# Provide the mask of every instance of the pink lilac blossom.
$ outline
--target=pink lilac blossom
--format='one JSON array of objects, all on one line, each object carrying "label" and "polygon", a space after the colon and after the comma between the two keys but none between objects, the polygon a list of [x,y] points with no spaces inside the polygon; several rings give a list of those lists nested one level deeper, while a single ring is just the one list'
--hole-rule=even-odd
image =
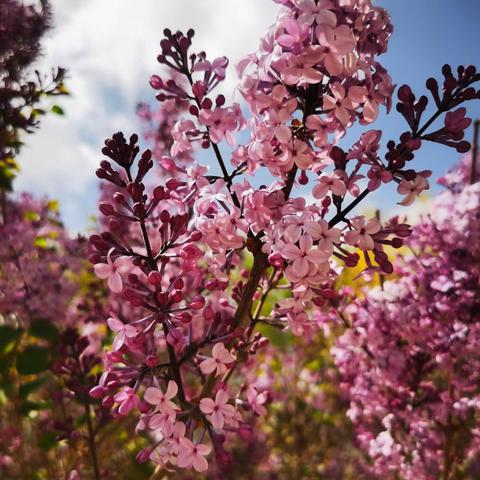
[{"label": "pink lilac blossom", "polygon": [[[103,404],[112,406],[119,417],[139,398],[137,430],[147,431],[154,448],[140,456],[163,466],[171,465],[205,471],[211,444],[218,462],[228,463],[227,440],[245,434],[256,415],[266,415],[267,394],[241,382],[226,383],[269,341],[254,329],[262,321],[310,339],[321,326],[313,313],[324,305],[342,268],[355,267],[362,253],[369,272],[391,273],[393,268],[384,247],[400,248],[411,232],[408,225],[397,222],[382,223],[351,212],[371,192],[369,187],[361,191],[360,180],[369,172],[382,183],[396,182],[409,201],[428,186],[415,179],[429,175],[406,166],[424,141],[433,141],[464,151],[463,130],[467,123],[462,112],[449,117],[443,130],[428,132],[433,119],[478,95],[470,85],[480,79],[473,67],[459,68],[455,78],[450,68],[442,68],[446,83],[442,98],[430,80],[428,85],[438,109],[430,119],[422,119],[427,97],[417,100],[407,85],[399,88],[397,108],[409,126],[397,142],[389,140],[384,158],[379,154],[381,132],[371,129],[347,151],[338,146],[347,129],[356,123],[372,123],[380,107],[391,110],[393,82],[376,57],[385,51],[392,28],[387,12],[365,0],[358,2],[283,2],[278,18],[263,37],[258,50],[241,60],[236,67],[241,79],[238,87],[250,110],[250,118],[245,120],[238,104],[230,104],[214,90],[225,77],[226,58],[208,60],[205,52],[192,52],[193,29],[184,33],[165,30],[158,59],[164,70],[149,81],[164,112],[157,112],[162,136],[150,137],[161,149],[140,151],[137,134],[127,138],[120,132],[106,140],[97,176],[110,185],[103,188],[100,206],[103,233],[92,235],[90,260],[101,275],[110,279],[111,318],[119,318],[112,326],[116,334],[115,347],[104,356],[104,372],[95,391]],[[219,167],[211,169],[192,160],[196,148],[209,148]],[[236,134],[247,126],[250,134],[245,144],[236,146],[228,163],[219,144],[236,145]],[[289,296],[278,301],[266,315],[263,309],[269,292],[278,288],[288,289]],[[295,188],[306,184],[315,178],[313,200],[306,201]],[[243,174],[252,175],[263,169],[272,175],[272,180],[261,186]],[[174,112],[175,122],[169,121],[168,112]]]},{"label": "pink lilac blossom", "polygon": [[357,440],[373,461],[373,472],[383,478],[428,479],[439,478],[452,479],[457,471],[469,472],[468,479],[478,476],[474,459],[478,457],[478,417],[480,409],[479,372],[480,360],[479,353],[480,330],[478,326],[479,301],[480,253],[477,238],[480,232],[478,213],[480,205],[480,184],[467,185],[464,173],[461,190],[458,180],[462,178],[462,165],[459,172],[450,172],[440,182],[453,188],[440,194],[434,201],[431,214],[419,223],[407,243],[413,253],[406,253],[395,262],[395,271],[399,279],[385,282],[382,289],[371,289],[363,300],[356,300],[342,309],[351,326],[337,341],[332,351],[342,376],[341,385],[350,402],[349,415],[356,429]]}]

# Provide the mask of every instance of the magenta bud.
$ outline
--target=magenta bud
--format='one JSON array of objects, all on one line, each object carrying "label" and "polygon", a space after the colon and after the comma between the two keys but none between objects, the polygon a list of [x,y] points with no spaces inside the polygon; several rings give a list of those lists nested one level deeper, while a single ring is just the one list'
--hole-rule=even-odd
[{"label": "magenta bud", "polygon": [[169,212],[165,210],[163,210],[160,215],[160,221],[163,223],[167,223],[169,222],[171,217],[170,216]]},{"label": "magenta bud", "polygon": [[279,252],[275,252],[271,254],[270,254],[268,258],[269,263],[274,267],[279,268],[281,268],[283,266],[283,262],[284,262],[283,258]]},{"label": "magenta bud", "polygon": [[188,244],[183,246],[180,252],[181,259],[182,258],[188,260],[192,260],[200,258],[202,255],[202,251],[197,247],[193,244]]},{"label": "magenta bud", "polygon": [[302,171],[298,179],[299,183],[299,184],[304,185],[308,184],[309,179],[308,178],[305,171]]},{"label": "magenta bud", "polygon": [[392,243],[391,244],[393,248],[399,248],[403,245],[403,241],[400,238],[396,237],[392,239]]},{"label": "magenta bud", "polygon": [[108,222],[108,226],[109,230],[114,231],[116,231],[120,229],[121,227],[121,225],[119,221],[113,218],[110,218]]},{"label": "magenta bud", "polygon": [[158,90],[162,88],[163,86],[163,82],[160,77],[156,75],[152,75],[152,76],[150,79],[150,86],[154,89]]},{"label": "magenta bud", "polygon": [[218,281],[215,279],[208,281],[205,285],[205,287],[208,291],[212,291],[216,289],[218,286]]},{"label": "magenta bud", "polygon": [[208,321],[212,320],[214,316],[214,313],[212,309],[208,304],[204,309],[203,312],[204,319]]},{"label": "magenta bud", "polygon": [[399,100],[408,104],[412,104],[413,103],[415,98],[410,87],[409,86],[405,84],[400,87],[398,91],[398,96]]},{"label": "magenta bud", "polygon": [[153,192],[153,196],[155,200],[159,200],[160,201],[165,199],[168,198],[168,194],[165,191],[164,187],[162,186],[158,186],[154,188]]},{"label": "magenta bud", "polygon": [[144,463],[149,460],[152,450],[151,448],[145,448],[141,450],[140,450],[136,456],[136,460],[140,463]]},{"label": "magenta bud", "polygon": [[149,355],[146,359],[145,364],[150,368],[155,368],[158,364],[158,360],[155,356],[151,355]]},{"label": "magenta bud", "polygon": [[157,300],[160,306],[164,306],[168,305],[169,301],[169,294],[165,292],[159,292],[157,295]]},{"label": "magenta bud", "polygon": [[179,290],[175,290],[170,294],[170,298],[171,302],[176,303],[178,303],[182,301],[184,297],[183,292]]},{"label": "magenta bud", "polygon": [[151,271],[148,275],[148,282],[152,285],[156,286],[160,284],[162,280],[162,275],[157,271]]},{"label": "magenta bud", "polygon": [[115,213],[115,210],[113,206],[108,202],[101,202],[99,205],[99,209],[102,214],[107,216],[116,214]]},{"label": "magenta bud", "polygon": [[194,296],[188,305],[188,307],[194,310],[201,310],[205,305],[205,298],[201,296]]},{"label": "magenta bud", "polygon": [[173,286],[174,288],[178,290],[182,290],[184,287],[184,282],[182,278],[178,278],[174,281]]},{"label": "magenta bud", "polygon": [[240,425],[238,432],[240,437],[244,440],[248,440],[252,439],[253,435],[253,430],[251,426],[245,423]]},{"label": "magenta bud", "polygon": [[262,348],[266,346],[270,343],[270,340],[268,338],[264,337],[262,337],[258,342],[257,344],[258,348]]},{"label": "magenta bud", "polygon": [[189,241],[196,242],[200,241],[202,237],[202,233],[200,231],[196,230],[197,231],[194,231],[190,234]]},{"label": "magenta bud", "polygon": [[190,313],[186,312],[181,312],[178,316],[178,317],[183,324],[188,324],[192,321],[192,317]]},{"label": "magenta bud", "polygon": [[105,408],[110,408],[113,406],[114,402],[114,397],[110,395],[105,397],[104,397],[101,403],[102,407]]},{"label": "magenta bud", "polygon": [[107,389],[104,387],[100,386],[96,386],[91,389],[90,388],[89,394],[92,398],[97,399],[97,400],[103,398],[107,392]]},{"label": "magenta bud", "polygon": [[232,462],[232,458],[230,454],[222,448],[223,449],[218,449],[215,453],[215,458],[219,465],[228,465]]},{"label": "magenta bud", "polygon": [[125,201],[125,196],[120,192],[115,192],[115,194],[113,196],[114,201],[119,204],[124,203]]}]

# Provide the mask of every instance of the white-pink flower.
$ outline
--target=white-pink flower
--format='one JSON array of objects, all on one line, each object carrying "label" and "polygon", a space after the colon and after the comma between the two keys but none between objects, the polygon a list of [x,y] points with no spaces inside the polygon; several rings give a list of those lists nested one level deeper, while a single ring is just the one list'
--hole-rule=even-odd
[{"label": "white-pink flower", "polygon": [[193,467],[198,472],[202,472],[208,470],[208,462],[204,457],[210,453],[211,449],[208,445],[197,443],[196,444],[186,437],[182,437],[179,441],[179,445],[177,461],[177,465],[182,468],[188,468]]},{"label": "white-pink flower", "polygon": [[315,33],[319,44],[323,48],[325,55],[324,62],[328,72],[332,75],[338,75],[342,73],[343,69],[343,64],[342,62],[343,56],[352,52],[355,46],[355,41],[350,27],[346,25],[341,25],[335,28],[327,24],[322,24],[317,26]]},{"label": "white-pink flower", "polygon": [[175,412],[167,411],[162,412],[152,415],[149,421],[149,425],[150,429],[155,430],[160,430],[164,438],[170,437],[174,433],[175,419],[176,415]]},{"label": "white-pink flower", "polygon": [[171,436],[169,439],[170,449],[173,454],[178,454],[180,447],[180,440],[185,436],[186,428],[183,422],[179,421],[175,423],[173,431]]},{"label": "white-pink flower", "polygon": [[350,118],[351,113],[354,109],[352,101],[346,94],[345,89],[340,83],[336,82],[331,87],[331,91],[332,95],[325,95],[323,98],[323,106],[326,111],[331,110],[343,126],[347,124]]},{"label": "white-pink flower", "polygon": [[130,387],[125,387],[124,389],[115,395],[114,400],[117,403],[119,403],[119,407],[118,411],[121,416],[126,415],[133,409],[139,406],[140,402],[139,398],[137,396],[135,391]]},{"label": "white-pink flower", "polygon": [[109,327],[116,335],[113,341],[112,348],[113,351],[116,351],[120,349],[124,343],[126,338],[131,338],[136,336],[137,332],[136,328],[133,325],[125,324],[116,318],[111,317],[106,321]]},{"label": "white-pink flower", "polygon": [[284,245],[279,252],[284,258],[293,262],[287,268],[287,277],[290,273],[294,273],[294,278],[302,278],[308,275],[310,269],[310,265],[316,266],[325,263],[328,259],[329,253],[317,248],[313,248],[313,241],[311,236],[307,234],[300,237],[299,244],[298,246],[291,243]]},{"label": "white-pink flower", "polygon": [[216,370],[216,376],[221,375],[227,371],[227,367],[235,361],[235,359],[225,347],[223,343],[216,343],[212,349],[212,357],[205,360],[200,363],[200,367],[201,371],[205,374],[210,374]]},{"label": "white-pink flower", "polygon": [[332,27],[336,27],[337,19],[335,13],[329,10],[335,8],[330,0],[301,0],[297,3],[297,7],[301,13],[300,12],[299,22],[311,25],[315,21],[317,25],[326,24]]},{"label": "white-pink flower", "polygon": [[324,219],[320,219],[317,221],[307,221],[304,227],[305,231],[315,240],[318,241],[318,249],[331,253],[333,250],[333,243],[339,243],[340,241],[341,230],[337,228],[329,228],[327,223]]},{"label": "white-pink flower", "polygon": [[346,186],[342,178],[342,172],[338,171],[335,171],[330,174],[324,174],[319,177],[317,185],[313,186],[312,192],[313,196],[318,199],[323,198],[330,191],[335,195],[340,196],[344,196],[347,190]]},{"label": "white-pink flower", "polygon": [[267,411],[264,405],[267,400],[267,395],[264,393],[258,393],[254,386],[250,386],[247,390],[247,399],[250,406],[255,414],[262,416],[266,415]]},{"label": "white-pink flower", "polygon": [[313,156],[312,158],[311,152],[307,144],[299,139],[295,139],[293,148],[292,153],[293,159],[295,163],[299,168],[304,170],[310,167],[313,161]]},{"label": "white-pink flower", "polygon": [[413,203],[416,197],[420,195],[423,191],[429,189],[429,183],[426,178],[421,175],[417,175],[413,181],[408,181],[404,179],[401,181],[397,188],[397,192],[405,196],[403,200],[398,204],[405,206],[407,206]]},{"label": "white-pink flower", "polygon": [[108,279],[108,286],[113,293],[120,293],[123,289],[123,283],[121,274],[124,274],[130,271],[132,267],[131,259],[129,257],[121,256],[112,261],[111,257],[112,251],[115,249],[111,248],[107,255],[107,263],[101,263],[94,265],[95,274],[102,279]]},{"label": "white-pink flower", "polygon": [[232,405],[228,404],[229,397],[226,391],[221,389],[216,392],[215,400],[208,398],[202,398],[200,402],[200,410],[207,415],[210,422],[215,429],[219,430],[223,428],[226,419],[235,415],[235,409]]},{"label": "white-pink flower", "polygon": [[176,396],[178,392],[178,387],[176,383],[171,379],[168,384],[166,392],[164,394],[159,388],[153,387],[149,387],[145,390],[144,399],[149,403],[157,407],[159,411],[173,414],[179,407],[171,400]]},{"label": "white-pink flower", "polygon": [[381,226],[377,218],[373,217],[367,223],[364,216],[360,216],[353,218],[350,223],[355,228],[345,234],[345,238],[350,245],[355,246],[363,250],[372,250],[374,247],[374,242],[372,235],[379,232]]}]

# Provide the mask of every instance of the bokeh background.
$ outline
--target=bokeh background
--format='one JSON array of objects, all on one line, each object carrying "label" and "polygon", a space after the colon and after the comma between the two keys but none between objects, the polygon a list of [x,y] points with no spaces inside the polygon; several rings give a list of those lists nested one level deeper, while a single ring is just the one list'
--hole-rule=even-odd
[{"label": "bokeh background", "polygon": [[[236,77],[234,65],[242,56],[256,49],[259,38],[275,18],[279,6],[270,0],[53,0],[54,27],[44,42],[44,54],[36,66],[45,71],[52,65],[64,66],[69,72],[68,86],[72,95],[61,102],[67,117],[49,116],[43,119],[41,131],[28,138],[19,160],[22,172],[16,182],[17,191],[26,190],[61,200],[62,218],[71,233],[87,231],[91,215],[96,215],[97,184],[94,172],[101,156],[99,152],[104,140],[115,131],[122,130],[127,134],[141,129],[134,109],[139,101],[155,103],[154,93],[148,84],[149,76],[160,69],[156,60],[163,28],[180,29],[196,28],[196,46],[206,50],[210,58],[226,54],[231,61],[223,93],[241,102],[240,94],[235,93]],[[435,74],[439,77],[442,63],[480,65],[480,50],[478,46],[478,26],[480,22],[480,1],[474,0],[378,0],[377,4],[390,11],[395,29],[388,52],[380,58],[398,85],[408,82],[419,95],[425,92],[425,79]],[[417,158],[419,168],[433,169],[432,194],[436,192],[435,179],[458,160],[454,152],[439,145],[426,145]],[[395,139],[405,128],[404,120],[394,111],[379,122],[384,131],[384,140]],[[381,204],[384,217],[397,212],[393,190],[381,189],[382,193],[370,196],[370,206]],[[361,132],[361,127],[351,128],[345,146],[355,140]],[[470,105],[473,118],[480,118],[480,106],[475,102]],[[417,203],[417,213],[425,208],[427,201]]]}]

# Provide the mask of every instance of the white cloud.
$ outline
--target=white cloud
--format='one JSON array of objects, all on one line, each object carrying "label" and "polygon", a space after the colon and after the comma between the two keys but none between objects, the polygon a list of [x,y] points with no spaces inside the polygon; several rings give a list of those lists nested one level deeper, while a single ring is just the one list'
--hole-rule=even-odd
[{"label": "white cloud", "polygon": [[155,96],[148,86],[149,76],[160,69],[156,60],[164,27],[185,30],[192,27],[196,30],[195,49],[205,50],[210,58],[226,54],[231,60],[228,75],[228,82],[223,91],[232,93],[236,80],[233,66],[236,60],[256,49],[260,38],[266,29],[275,19],[278,6],[270,0],[136,0],[53,0],[55,27],[44,41],[44,53],[39,66],[45,72],[52,66],[62,66],[70,70],[68,84],[73,97],[59,101],[67,113],[66,118],[57,118],[51,115],[43,119],[40,131],[29,138],[20,158],[22,172],[17,182],[17,188],[46,194],[60,199],[64,209],[66,222],[69,226],[79,227],[92,211],[86,209],[86,205],[91,205],[92,185],[94,170],[101,156],[100,151],[102,140],[118,129],[127,133],[138,129],[134,111],[137,101],[151,101]]}]

